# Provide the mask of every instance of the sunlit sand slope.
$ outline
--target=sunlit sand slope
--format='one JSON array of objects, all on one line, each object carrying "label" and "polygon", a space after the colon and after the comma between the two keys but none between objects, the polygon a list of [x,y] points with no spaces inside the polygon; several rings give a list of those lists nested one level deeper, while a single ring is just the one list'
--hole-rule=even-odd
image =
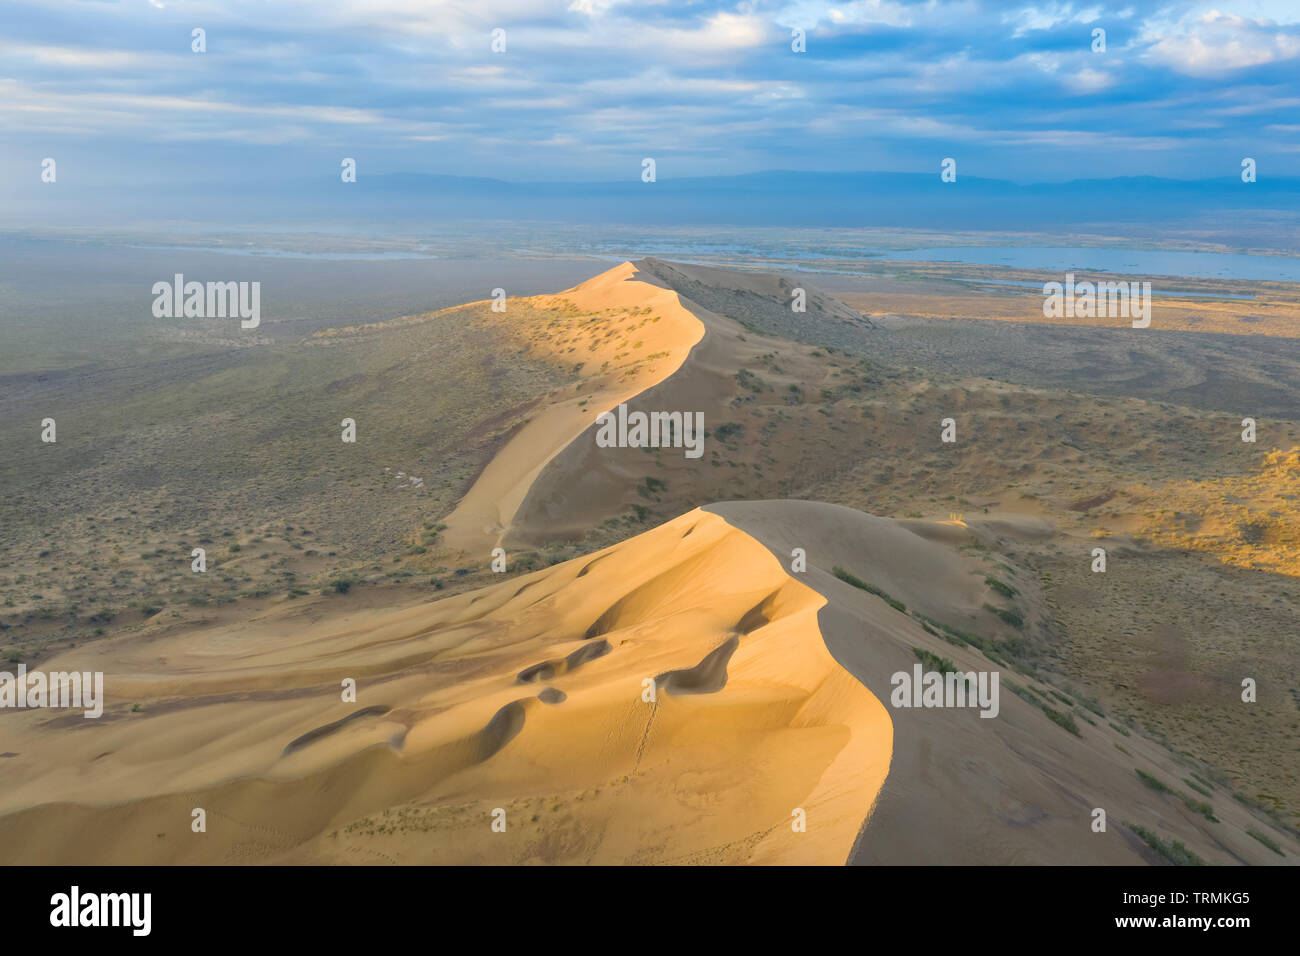
[{"label": "sunlit sand slope", "polygon": [[[563,329],[515,330],[515,336],[540,333],[530,348],[536,357],[579,362],[595,373],[575,392],[546,401],[489,463],[445,522],[444,544],[475,557],[485,557],[511,525],[523,499],[544,467],[603,413],[676,372],[706,330],[700,320],[680,303],[677,294],[649,280],[627,262],[563,293],[524,300],[533,309],[557,312],[569,319]],[[627,358],[644,359],[631,374],[624,370]]]},{"label": "sunlit sand slope", "polygon": [[[853,384],[851,369],[844,376],[791,342],[758,333],[746,322],[758,312],[807,327],[866,323],[858,313],[810,286],[802,287],[805,311],[793,312],[792,284],[776,276],[701,268],[647,258],[636,262],[636,284],[645,290],[668,284],[679,307],[694,316],[704,333],[682,362],[660,381],[645,380],[643,389],[625,401],[631,414],[698,414],[708,436],[693,458],[682,448],[601,447],[594,424],[572,437],[538,472],[514,514],[504,545],[532,549],[556,540],[575,539],[613,517],[658,500],[666,487],[673,501],[693,504],[733,497],[775,497],[773,474],[797,483],[811,471],[831,463],[844,438],[824,416],[806,416],[790,403],[825,386],[840,388]],[[751,480],[766,485],[766,493],[756,496],[746,483]]]},{"label": "sunlit sand slope", "polygon": [[[727,422],[737,418],[737,407],[756,402],[785,409],[785,390],[820,383],[828,370],[786,341],[759,334],[744,323],[758,312],[800,325],[868,324],[859,313],[809,285],[799,286],[803,310],[793,310],[796,288],[780,277],[701,268],[648,258],[618,266],[567,292],[522,301],[532,311],[506,321],[511,336],[529,341],[529,356],[550,361],[579,362],[581,379],[574,390],[549,396],[485,469],[448,518],[443,544],[482,563],[494,546],[533,548],[555,540],[579,538],[602,522],[647,499],[636,489],[650,467],[674,489],[675,500],[692,504],[738,493],[736,488],[715,494],[718,474],[709,458],[686,458],[684,449],[602,448],[596,444],[597,416],[626,402],[631,412],[699,414],[711,437],[707,455],[715,454]],[[769,419],[782,464],[794,472],[828,435],[827,424],[786,421],[776,414]],[[748,368],[766,365],[763,384]]]},{"label": "sunlit sand slope", "polygon": [[[27,710],[4,715],[6,746],[15,753],[0,764],[0,856],[6,862],[594,862],[843,863],[889,769],[892,732],[885,706],[832,659],[817,628],[822,596],[795,580],[765,548],[715,515],[697,510],[611,549],[474,592],[397,611],[312,619],[318,612],[273,615],[228,628],[127,637],[68,652],[48,667],[104,670],[109,704],[102,719]],[[357,680],[356,702],[339,701],[344,678]],[[191,832],[193,809],[206,810],[207,832]],[[504,812],[505,832],[492,830],[495,809]],[[643,699],[647,679],[657,682],[654,702]]]}]

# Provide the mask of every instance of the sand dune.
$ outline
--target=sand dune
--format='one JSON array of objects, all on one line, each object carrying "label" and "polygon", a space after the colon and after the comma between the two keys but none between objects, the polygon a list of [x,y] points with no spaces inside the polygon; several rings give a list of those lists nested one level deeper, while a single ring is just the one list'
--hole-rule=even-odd
[{"label": "sand dune", "polygon": [[[1230,799],[1214,799],[1214,823],[1172,795],[1154,791],[1137,776],[1138,768],[1186,793],[1179,781],[1188,773],[1171,753],[1152,741],[1121,733],[1102,719],[1082,726],[1077,737],[1050,720],[1045,711],[1009,689],[1009,680],[1054,704],[1050,687],[996,664],[972,647],[958,647],[924,628],[921,617],[958,622],[969,612],[982,586],[982,572],[915,522],[895,522],[827,503],[792,502],[733,502],[705,507],[763,542],[777,559],[786,560],[795,546],[806,549],[810,569],[799,579],[828,598],[819,613],[819,626],[834,657],[882,701],[890,700],[890,675],[913,668],[916,647],[950,659],[962,670],[1002,672],[999,718],[981,719],[974,710],[889,708],[895,734],[889,779],[849,861],[862,864],[1126,864],[1163,862],[1126,824],[1134,824],[1183,843],[1209,863],[1275,864],[1295,859],[1296,842]],[[989,547],[1006,528],[1006,521],[971,521],[965,542]],[[906,613],[830,573],[836,566],[847,570],[906,606]],[[1246,832],[1264,830],[1287,848],[1288,858],[1279,857]],[[1106,809],[1109,828],[1102,834],[1090,830],[1094,808]]]},{"label": "sand dune", "polygon": [[[214,626],[152,624],[58,654],[43,668],[105,671],[108,702],[101,720],[44,710],[5,713],[6,755],[0,762],[0,843],[6,863],[1111,863],[1163,862],[1129,824],[1181,842],[1210,863],[1287,863],[1300,855],[1294,839],[1220,793],[1209,812],[1181,794],[1186,764],[1160,744],[1068,706],[1058,690],[1000,660],[998,640],[969,641],[972,630],[1018,639],[999,619],[991,565],[1015,574],[1009,548],[1056,539],[1052,519],[1003,507],[986,517],[895,520],[813,501],[733,501],[696,508],[609,548],[436,601],[364,611],[312,598]],[[622,265],[564,293],[527,300],[517,337],[533,352],[589,370],[571,394],[552,393],[490,462],[446,521],[447,550],[485,559],[490,548],[583,534],[647,490],[645,449],[597,449],[591,433],[595,414],[624,402],[637,409],[702,410],[715,435],[734,407],[759,407],[772,430],[726,463],[729,471],[814,467],[845,430],[822,408],[785,415],[783,396],[834,372],[845,389],[861,387],[842,370],[784,347],[728,315],[762,308],[786,322],[790,287],[779,280],[646,260]],[[892,681],[924,657],[1001,679],[995,720],[969,708],[895,708]],[[661,448],[655,474],[695,502],[721,457],[693,464]],[[1019,575],[1016,610],[1032,623],[1047,613],[1036,578]],[[853,324],[857,313],[812,290],[812,321]],[[1283,859],[1247,831],[1265,832],[1288,853]],[[191,831],[193,809],[207,811],[207,832]],[[1163,792],[1144,783],[1138,771],[1173,785]],[[742,373],[766,359],[766,382]],[[1109,817],[1104,833],[1091,828],[1098,807]],[[339,692],[355,680],[355,700]]]},{"label": "sand dune", "polygon": [[[792,313],[789,283],[772,276],[731,272],[645,259],[636,263],[637,275],[647,282],[671,283],[681,307],[697,319],[704,333],[677,369],[625,401],[630,412],[690,411],[700,413],[709,436],[704,461],[687,459],[676,449],[600,448],[594,427],[584,430],[538,471],[515,516],[505,542],[516,547],[538,547],[551,540],[578,537],[601,522],[655,498],[646,476],[674,489],[674,499],[694,503],[735,495],[740,489],[735,476],[719,471],[724,453],[731,469],[740,466],[757,476],[766,466],[789,475],[792,481],[826,463],[836,440],[828,423],[805,414],[794,415],[788,402],[814,383],[844,384],[829,377],[839,372],[784,341],[755,332],[738,319],[761,309],[809,324],[863,321],[855,311],[808,286],[807,312]],[[764,413],[762,439],[743,431],[748,412]],[[727,427],[737,429],[738,438],[722,439]],[[683,294],[682,290],[709,302],[710,308]]]},{"label": "sand dune", "polygon": [[[842,862],[887,773],[892,729],[883,705],[831,658],[816,625],[822,597],[790,577],[763,547],[716,515],[695,511],[613,549],[436,603],[324,621],[275,617],[223,632],[195,631],[107,642],[69,657],[108,674],[110,709],[99,722],[30,712],[6,721],[13,757],[0,764],[0,839],[8,862],[398,861],[403,862]],[[356,703],[340,703],[338,683],[350,675],[359,683]],[[207,833],[189,832],[194,806],[210,813]],[[506,811],[506,833],[491,832],[491,811]],[[646,678],[657,678],[657,701],[641,699]],[[796,807],[808,817],[806,833],[792,829]]]},{"label": "sand dune", "polygon": [[[997,720],[966,710],[889,708],[891,674],[913,668],[916,647],[951,658],[964,670],[999,669],[977,651],[943,642],[922,621],[963,621],[984,593],[978,568],[955,548],[953,524],[924,528],[817,502],[731,502],[696,510],[603,552],[431,604],[322,620],[277,615],[237,628],[111,640],[48,665],[100,668],[109,673],[110,706],[101,721],[28,712],[6,722],[13,757],[0,764],[0,839],[8,862],[295,862],[1136,863],[1157,861],[1124,821],[1179,839],[1212,863],[1280,861],[1245,831],[1262,823],[1243,807],[1217,800],[1214,823],[1141,783],[1135,768],[1177,782],[1179,767],[1157,744],[1097,724],[1073,736],[1003,684]],[[905,612],[834,575],[843,568],[905,605]],[[337,686],[346,675],[358,680],[358,700],[341,704]],[[1089,830],[1093,807],[1106,808],[1112,822],[1104,834]],[[960,532],[969,543],[997,534],[974,521]],[[207,833],[188,830],[194,807],[209,811]],[[794,547],[807,550],[807,572],[787,571]],[[1028,677],[1002,671],[1045,698],[1050,691]],[[642,700],[645,679],[656,679],[657,701]],[[505,812],[505,833],[490,830],[497,809]],[[806,813],[806,833],[792,828],[796,808]]]},{"label": "sand dune", "polygon": [[[500,542],[539,473],[559,453],[593,423],[597,415],[642,392],[675,372],[705,333],[704,325],[680,302],[675,293],[651,281],[631,263],[625,263],[556,296],[540,296],[526,301],[537,310],[553,309],[585,318],[578,329],[585,365],[610,364],[619,357],[621,341],[609,335],[612,327],[637,325],[637,352],[661,357],[628,375],[619,367],[598,373],[580,392],[545,403],[490,462],[448,518],[444,540],[449,547],[483,558]],[[562,353],[554,337],[537,342],[539,354],[553,358]]]},{"label": "sand dune", "polygon": [[[676,292],[695,307],[736,319],[764,319],[757,324],[769,324],[777,328],[799,325],[808,326],[835,324],[861,329],[872,329],[874,324],[855,308],[816,287],[804,277],[794,280],[768,273],[750,272],[673,262],[648,257],[637,262],[639,268]],[[804,311],[797,312],[791,307],[797,290],[803,290]]]},{"label": "sand dune", "polygon": [[[804,323],[865,323],[860,314],[811,286],[805,286],[807,312],[791,312],[792,284],[778,277],[682,265],[649,258],[621,265],[557,296],[527,300],[539,309],[564,309],[575,317],[558,343],[587,358],[584,366],[612,362],[630,351],[613,345],[613,328],[635,328],[636,352],[662,357],[625,375],[617,365],[583,383],[576,393],[547,402],[489,465],[447,521],[446,544],[482,561],[493,546],[534,548],[556,539],[577,538],[603,521],[646,499],[636,488],[646,475],[647,451],[637,448],[598,448],[595,417],[625,401],[632,412],[698,411],[711,435],[735,417],[738,401],[753,400],[747,389],[782,389],[820,381],[826,373],[815,360],[786,351],[790,343],[749,330],[737,319],[761,310]],[[680,497],[695,503],[714,499],[711,471],[670,448],[652,452],[661,479],[692,490]],[[797,466],[812,445],[828,442],[821,423],[787,422],[772,436]],[[770,374],[764,384],[740,371],[778,356],[783,368]],[[537,343],[538,354],[570,355],[548,339]],[[764,401],[783,403],[783,398],[773,393]]]}]

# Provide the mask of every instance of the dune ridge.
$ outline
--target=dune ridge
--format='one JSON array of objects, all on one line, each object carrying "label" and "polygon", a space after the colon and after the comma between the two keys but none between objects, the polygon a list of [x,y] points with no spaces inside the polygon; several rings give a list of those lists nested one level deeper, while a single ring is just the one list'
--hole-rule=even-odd
[{"label": "dune ridge", "polygon": [[[777,355],[791,363],[791,382],[807,359],[785,354],[789,342],[759,333],[740,319],[758,309],[786,324],[827,323],[871,327],[860,313],[804,282],[805,312],[792,311],[794,285],[771,275],[711,269],[647,258],[619,265],[566,292],[526,300],[531,307],[574,316],[560,334],[534,344],[534,351],[555,361],[583,355],[583,368],[602,362],[600,373],[580,382],[574,394],[551,396],[488,465],[447,520],[443,541],[450,548],[480,559],[494,546],[533,548],[554,539],[577,538],[624,508],[646,465],[645,450],[599,448],[595,440],[597,415],[627,403],[629,410],[699,412],[709,433],[727,421],[735,405],[740,367]],[[614,346],[615,331],[633,330],[631,348]],[[619,363],[635,353],[649,358],[626,371]],[[659,449],[658,458],[680,457],[680,452]],[[712,500],[717,496],[699,493],[691,503]],[[678,477],[690,468],[677,462]]]},{"label": "dune ridge", "polygon": [[[806,312],[793,312],[791,283],[766,274],[729,272],[647,258],[634,263],[638,279],[672,289],[681,307],[697,318],[705,332],[678,367],[626,400],[630,412],[689,411],[701,414],[707,436],[703,460],[688,461],[675,449],[601,448],[592,427],[575,436],[537,472],[521,502],[505,540],[506,547],[535,548],[556,540],[575,540],[602,523],[657,498],[645,482],[647,474],[674,487],[674,499],[692,504],[722,499],[740,494],[716,467],[718,451],[743,459],[754,475],[772,463],[766,451],[771,441],[777,443],[782,468],[796,476],[815,461],[826,462],[825,449],[837,439],[827,423],[786,416],[786,397],[800,396],[811,383],[844,384],[837,371],[788,341],[760,333],[744,318],[760,308],[775,323],[806,325],[866,324],[858,313],[806,283],[801,285],[806,297]],[[756,403],[770,410],[762,421],[775,430],[761,444],[739,424]]]},{"label": "dune ridge", "polygon": [[[396,609],[342,611],[307,601],[221,626],[141,629],[57,655],[48,668],[106,671],[110,700],[102,721],[32,712],[5,715],[12,755],[0,763],[0,842],[11,862],[306,863],[1154,863],[1160,860],[1124,822],[1155,826],[1216,864],[1278,862],[1248,831],[1261,822],[1244,807],[1218,799],[1211,820],[1143,784],[1135,763],[1177,781],[1177,757],[1153,741],[1089,719],[1080,735],[1055,722],[1034,695],[1052,702],[1053,688],[988,656],[996,645],[946,637],[990,617],[986,560],[1012,565],[1008,544],[1047,540],[1056,533],[1047,518],[1017,514],[945,521],[879,518],[841,505],[795,500],[736,500],[700,506],[609,547],[468,592]],[[567,397],[554,393],[492,459],[447,521],[447,548],[485,557],[489,546],[587,529],[621,503],[644,470],[587,442],[596,411],[617,406],[707,409],[713,423],[747,390],[736,363],[780,345],[680,294],[709,279],[704,271],[649,260],[621,265],[565,293],[527,301],[560,331],[531,330],[557,360],[574,352],[606,363]],[[996,721],[969,710],[890,708],[891,678],[926,655],[1006,677]],[[730,310],[729,289],[778,306],[788,287],[768,277],[736,276],[710,302]],[[1017,607],[1029,617],[1045,608],[1032,576],[1020,575]],[[809,359],[790,355],[767,391],[786,390]],[[852,311],[814,297],[818,318],[852,323]],[[1089,828],[1094,807],[1111,813],[1111,828],[1099,834]],[[210,811],[208,833],[189,831],[192,808]],[[345,679],[358,682],[355,701],[338,696]],[[647,357],[606,368],[637,350],[634,334]],[[490,827],[498,811],[509,824],[501,834]]]},{"label": "dune ridge", "polygon": [[[880,700],[890,700],[892,674],[910,671],[918,660],[914,648],[953,661],[961,671],[998,671],[1002,676],[999,717],[983,720],[973,709],[889,709],[893,727],[892,767],[875,806],[848,859],[853,864],[1158,864],[1164,862],[1124,824],[1135,822],[1176,838],[1210,863],[1276,865],[1295,859],[1295,839],[1269,827],[1270,835],[1288,848],[1285,859],[1271,852],[1248,833],[1262,824],[1246,807],[1232,800],[1215,800],[1213,822],[1176,800],[1154,793],[1133,770],[1139,765],[1172,782],[1185,775],[1178,758],[1153,740],[1120,732],[1105,720],[1087,722],[1078,736],[1066,732],[1012,685],[1050,702],[1052,690],[1031,677],[988,659],[978,648],[944,639],[925,620],[960,623],[982,601],[983,571],[956,548],[964,544],[993,549],[1004,535],[1031,537],[1041,533],[1039,520],[972,519],[967,522],[900,521],[868,515],[840,505],[809,501],[733,502],[704,506],[763,543],[777,560],[786,560],[795,546],[806,549],[808,570],[800,579],[826,599],[819,612],[819,628],[833,657]],[[854,587],[834,572],[838,567],[879,588],[888,598]],[[1107,831],[1091,831],[1093,809],[1107,810]]]},{"label": "dune ridge", "polygon": [[[596,417],[674,374],[705,335],[705,327],[698,317],[682,304],[676,292],[651,281],[629,261],[554,296],[538,296],[524,301],[538,310],[553,309],[567,313],[612,314],[625,321],[629,314],[648,312],[655,320],[640,333],[639,352],[663,357],[626,376],[616,368],[585,382],[583,391],[544,403],[489,463],[445,521],[444,544],[453,549],[479,556],[499,544],[540,472],[576,438],[591,426]],[[602,359],[607,365],[618,357],[617,348],[591,335],[583,354],[587,365]],[[541,344],[540,351],[556,359],[562,354],[556,345]]]},{"label": "dune ridge", "polygon": [[[885,706],[831,658],[817,626],[822,597],[793,578],[764,547],[722,518],[698,509],[605,551],[431,604],[319,622],[273,620],[219,634],[191,631],[149,639],[118,638],[91,649],[95,665],[116,677],[105,723],[75,733],[43,713],[14,719],[16,758],[1,766],[0,837],[12,862],[106,862],[124,855],[140,862],[589,862],[843,862],[889,770],[891,729]],[[363,673],[356,702],[341,702],[326,676]],[[189,833],[191,808],[209,809],[208,833]],[[490,832],[490,812],[505,809],[508,837]],[[644,680],[658,677],[656,700],[643,700]],[[796,807],[807,815],[807,832],[792,829]]]}]

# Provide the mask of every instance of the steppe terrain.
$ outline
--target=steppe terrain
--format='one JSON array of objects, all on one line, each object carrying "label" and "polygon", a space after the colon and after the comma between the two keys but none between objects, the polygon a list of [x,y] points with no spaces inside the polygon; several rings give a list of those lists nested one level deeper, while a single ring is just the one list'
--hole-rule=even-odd
[{"label": "steppe terrain", "polygon": [[[622,264],[560,294],[511,299],[504,314],[483,303],[178,358],[188,374],[161,391],[147,367],[67,380],[17,373],[3,378],[5,519],[0,561],[5,653],[33,668],[104,670],[109,698],[103,719],[34,711],[1,713],[0,842],[6,862],[336,862],[1289,863],[1300,857],[1300,692],[1295,624],[1300,618],[1300,326],[1285,290],[1248,305],[1189,301],[1172,326],[1142,330],[1041,324],[1002,291],[960,296],[820,292],[796,278],[644,260]],[[915,664],[1002,673],[1001,714],[890,707],[890,676]],[[700,460],[672,448],[597,448],[594,418],[623,401],[634,410],[701,410],[709,434]],[[58,445],[40,447],[18,410],[38,405],[60,421]],[[189,572],[193,546],[209,548],[209,572]],[[358,420],[357,445],[339,441],[341,418]],[[1244,415],[1258,418],[1258,442],[1240,441]],[[194,807],[208,810],[207,833],[189,831]],[[794,288],[808,289],[808,312],[790,312]],[[1241,703],[1244,677],[1258,681],[1259,701]],[[1107,832],[1090,830],[1094,808],[1107,810]],[[357,680],[356,701],[339,699],[344,678]],[[1107,549],[1106,573],[1092,571],[1095,547]],[[956,442],[939,440],[944,418],[955,420]],[[499,546],[508,570],[489,568]]]}]

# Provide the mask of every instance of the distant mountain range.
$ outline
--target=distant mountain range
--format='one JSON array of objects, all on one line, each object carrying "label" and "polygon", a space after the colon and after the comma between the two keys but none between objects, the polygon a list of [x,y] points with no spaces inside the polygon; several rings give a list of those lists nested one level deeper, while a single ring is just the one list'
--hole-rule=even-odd
[{"label": "distant mountain range", "polygon": [[547,219],[652,224],[708,224],[819,226],[877,226],[967,229],[994,228],[1050,228],[1056,224],[1165,221],[1218,211],[1246,210],[1300,213],[1300,179],[1275,179],[1246,184],[1237,177],[1208,180],[1181,180],[1143,177],[1028,184],[961,175],[955,183],[943,183],[936,174],[768,172],[733,176],[661,178],[656,182],[514,183],[491,179],[406,173],[361,178],[351,194],[321,183],[319,197],[340,210],[377,204],[424,215],[434,211],[462,217]]},{"label": "distant mountain range", "polygon": [[367,175],[363,165],[357,183],[343,184],[334,172],[290,182],[257,181],[186,189],[182,194],[154,188],[118,194],[60,183],[57,195],[38,184],[13,207],[29,216],[46,212],[65,220],[108,208],[116,217],[281,223],[430,222],[441,220],[526,220],[635,225],[732,225],[810,227],[870,226],[954,230],[1012,229],[1051,232],[1091,223],[1146,224],[1162,228],[1179,221],[1249,229],[1254,222],[1284,234],[1300,215],[1300,178],[1263,178],[1244,184],[1237,175],[1205,180],[1134,177],[1026,184],[959,174],[957,182],[943,183],[938,173],[768,172],[729,176],[675,178],[661,175],[656,183],[640,182],[638,167],[626,181],[521,183],[485,178],[418,173]]}]

